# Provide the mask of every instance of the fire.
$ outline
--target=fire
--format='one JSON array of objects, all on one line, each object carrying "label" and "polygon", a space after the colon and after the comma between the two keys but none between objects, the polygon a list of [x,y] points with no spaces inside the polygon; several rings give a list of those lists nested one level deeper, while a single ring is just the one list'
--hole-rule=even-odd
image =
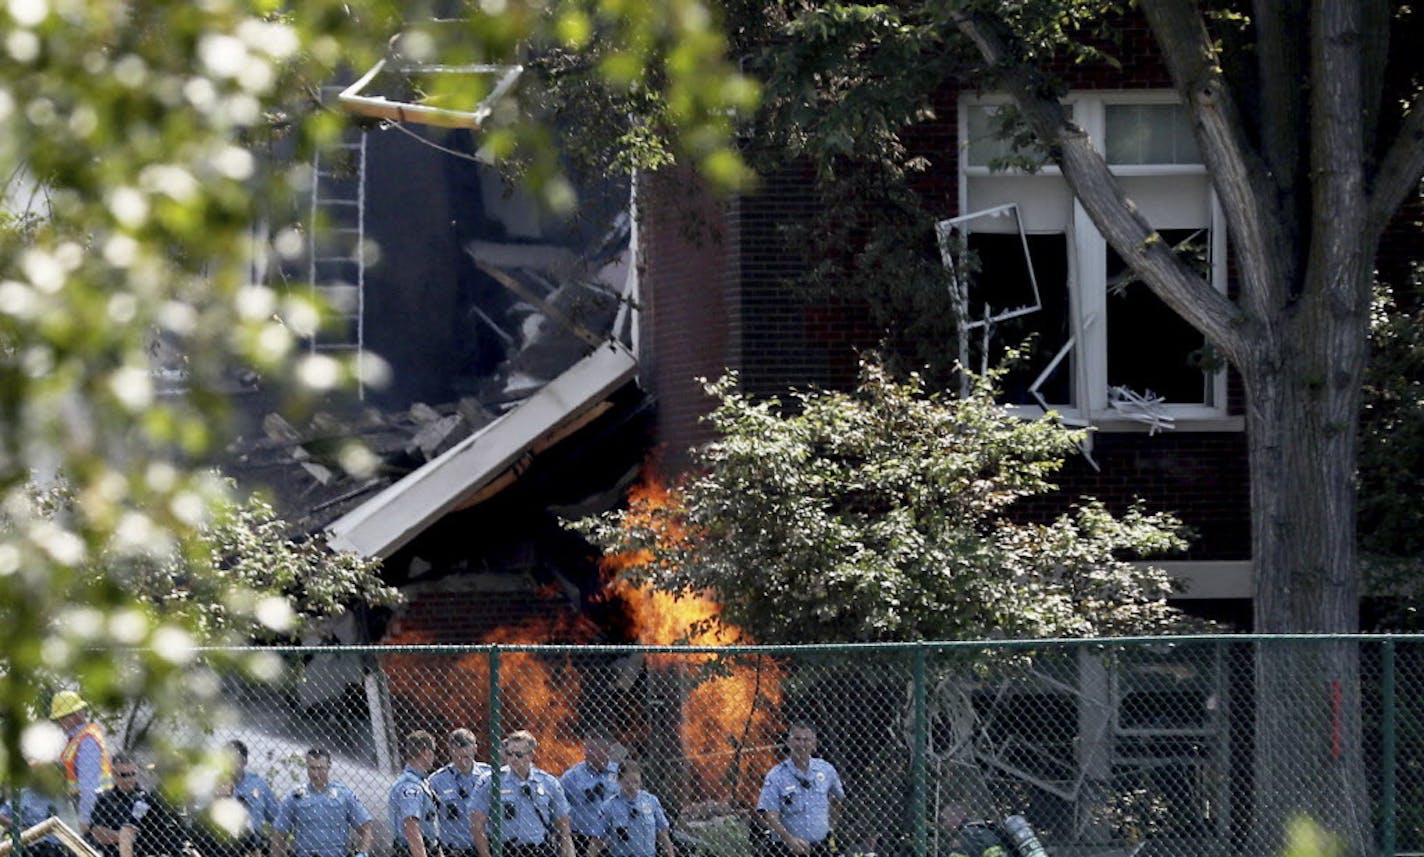
[{"label": "fire", "polygon": [[[736,658],[729,664],[718,664],[718,655],[651,654],[647,660],[649,669],[681,673],[690,687],[684,694],[678,731],[684,757],[698,782],[693,790],[706,799],[755,799],[760,773],[775,764],[774,745],[784,726],[779,715],[784,668],[765,657]],[[718,646],[747,642],[747,636],[739,629],[719,622],[720,606],[705,593],[675,595],[627,580],[620,572],[649,565],[653,558],[647,550],[607,556],[602,563],[610,596],[621,598],[632,615],[637,642],[646,645],[675,645]],[[631,490],[624,525],[654,533],[660,544],[672,546],[684,542],[689,536],[677,521],[680,498],[656,478],[645,474],[645,480]]]},{"label": "fire", "polygon": [[[515,729],[528,729],[536,734],[540,744],[535,758],[539,767],[560,773],[582,760],[582,748],[578,738],[578,717],[574,702],[579,699],[582,682],[580,672],[565,657],[550,663],[536,654],[524,652],[502,653],[500,661],[500,690],[504,708],[502,719],[506,733]],[[532,619],[512,627],[499,629],[487,635],[482,642],[488,644],[511,645],[547,642],[559,636],[549,636],[547,621]],[[488,687],[488,660],[479,656],[479,664],[471,667],[484,670],[484,686]]]},{"label": "fire", "polygon": [[[630,658],[599,652],[559,654],[500,651],[500,732],[527,728],[540,739],[536,765],[557,773],[583,759],[580,737],[589,726],[604,726],[613,738],[660,769],[657,785],[675,805],[754,803],[763,775],[776,761],[775,748],[784,729],[781,686],[788,673],[779,662],[762,655],[655,653]],[[382,659],[394,707],[398,735],[415,728],[439,730],[468,726],[479,736],[482,758],[488,758],[490,655],[482,650],[459,656],[392,653]],[[721,647],[751,642],[745,633],[720,621],[721,606],[705,594],[670,594],[630,580],[623,571],[655,569],[658,559],[647,551],[605,557],[601,564],[605,600],[629,621],[633,639],[644,645]],[[650,476],[631,492],[626,525],[652,534],[659,545],[680,545],[690,537],[679,521],[680,495]],[[602,637],[586,617],[569,612],[534,616],[484,635],[478,642],[485,645],[582,644]],[[428,633],[394,624],[387,644],[414,645],[439,642]]]},{"label": "fire", "polygon": [[[396,726],[400,734],[415,728],[446,730],[462,726],[474,730],[484,750],[489,751],[489,720],[490,656],[484,651],[456,657],[424,654],[393,654],[383,657],[383,666],[392,697],[400,702]],[[580,674],[565,657],[551,661],[529,652],[500,652],[501,734],[524,728],[534,733],[539,741],[536,765],[559,773],[582,758],[573,700],[579,699],[582,683]],[[485,645],[508,645],[589,642],[595,631],[573,614],[555,619],[538,616],[488,633],[478,642]],[[428,633],[405,629],[386,641],[393,645],[422,645],[434,642]],[[492,751],[480,754],[492,760]]]}]

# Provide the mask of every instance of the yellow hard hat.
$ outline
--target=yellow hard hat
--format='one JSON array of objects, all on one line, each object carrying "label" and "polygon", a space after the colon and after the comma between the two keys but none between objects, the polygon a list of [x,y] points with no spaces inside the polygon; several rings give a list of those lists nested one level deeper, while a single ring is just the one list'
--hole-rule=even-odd
[{"label": "yellow hard hat", "polygon": [[76,692],[72,690],[63,690],[54,694],[51,705],[50,719],[58,719],[82,710],[88,708],[88,703]]}]

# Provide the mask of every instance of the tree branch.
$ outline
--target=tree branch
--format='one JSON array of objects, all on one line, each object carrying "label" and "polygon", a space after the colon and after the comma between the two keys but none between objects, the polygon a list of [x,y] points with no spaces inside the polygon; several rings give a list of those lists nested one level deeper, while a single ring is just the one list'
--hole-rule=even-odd
[{"label": "tree branch", "polygon": [[[1361,123],[1364,106],[1360,36],[1361,19],[1358,5],[1334,0],[1313,0],[1311,11],[1310,117],[1313,220],[1310,238],[1310,264],[1335,270],[1362,269],[1374,258],[1373,246],[1378,233],[1362,235],[1368,205],[1364,181],[1365,147]],[[1368,277],[1330,277],[1324,284],[1343,305],[1363,309],[1368,298]]]},{"label": "tree branch", "polygon": [[[1393,4],[1383,0],[1355,0],[1361,5],[1362,19],[1361,51],[1363,64],[1362,79],[1364,141],[1374,141],[1378,133],[1381,106],[1383,102],[1391,34],[1390,27]],[[1367,151],[1366,155],[1375,155],[1376,151]]]},{"label": "tree branch", "polygon": [[1372,181],[1367,206],[1367,221],[1373,234],[1379,234],[1407,196],[1416,191],[1424,173],[1424,93],[1419,93],[1409,104],[1402,128],[1390,144]]},{"label": "tree branch", "polygon": [[[1285,239],[1293,250],[1308,230],[1308,208],[1302,195],[1309,193],[1303,114],[1304,104],[1299,94],[1306,72],[1308,56],[1306,30],[1300,22],[1306,19],[1305,0],[1257,0],[1252,3],[1251,18],[1255,35],[1254,50],[1257,58],[1255,88],[1259,94],[1254,105],[1259,133],[1257,143],[1268,172],[1279,192]],[[1292,265],[1300,265],[1301,254],[1290,253],[1287,257]]]},{"label": "tree branch", "polygon": [[1039,139],[1045,143],[1076,196],[1107,241],[1161,300],[1200,331],[1240,367],[1248,359],[1258,337],[1248,333],[1239,308],[1179,260],[1127,197],[1101,155],[1081,129],[1069,122],[1063,107],[1034,67],[1015,60],[1012,36],[1002,21],[977,12],[956,15],[952,21],[978,48],[986,60],[1002,70],[1007,91]]},{"label": "tree branch", "polygon": [[1214,44],[1194,0],[1143,0],[1141,6],[1171,75],[1193,118],[1196,137],[1223,211],[1241,268],[1241,301],[1253,319],[1270,319],[1287,298],[1293,275],[1281,265],[1297,258],[1291,251],[1292,221],[1280,217],[1277,199],[1289,199],[1294,163],[1278,152],[1275,164],[1268,164],[1246,136],[1246,125],[1229,82],[1224,78]]}]

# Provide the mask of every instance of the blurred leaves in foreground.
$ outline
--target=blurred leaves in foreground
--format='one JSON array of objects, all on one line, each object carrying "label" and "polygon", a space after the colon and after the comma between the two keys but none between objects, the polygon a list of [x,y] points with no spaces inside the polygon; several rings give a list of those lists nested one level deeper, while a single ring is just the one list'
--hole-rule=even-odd
[{"label": "blurred leaves in foreground", "polygon": [[[121,0],[11,0],[0,6],[0,466],[0,613],[8,639],[0,664],[0,775],[14,785],[30,777],[21,738],[29,732],[32,757],[50,744],[45,705],[56,686],[77,687],[99,712],[144,702],[156,714],[209,708],[221,691],[214,659],[194,657],[197,646],[282,629],[291,619],[339,611],[349,597],[375,601],[387,596],[366,566],[326,554],[318,543],[290,543],[269,510],[239,499],[208,467],[219,458],[235,379],[285,399],[329,395],[354,378],[382,375],[378,360],[347,364],[303,347],[322,319],[306,283],[270,280],[269,271],[299,257],[305,244],[300,199],[311,188],[310,152],[350,120],[321,102],[321,86],[370,66],[435,15],[432,5],[356,0],[309,0],[290,10],[268,0],[132,3]],[[696,163],[728,163],[729,97],[740,93],[707,9],[698,1],[528,3],[512,0],[439,11],[459,21],[437,62],[518,63],[533,47],[561,40],[576,51],[598,34],[604,67],[618,86],[656,91],[664,101],[673,150]],[[518,91],[508,98],[488,136],[532,164],[557,165],[547,131],[524,117]],[[272,678],[269,662],[253,657],[241,666],[254,678]],[[554,187],[568,184],[550,167],[525,173]]]}]

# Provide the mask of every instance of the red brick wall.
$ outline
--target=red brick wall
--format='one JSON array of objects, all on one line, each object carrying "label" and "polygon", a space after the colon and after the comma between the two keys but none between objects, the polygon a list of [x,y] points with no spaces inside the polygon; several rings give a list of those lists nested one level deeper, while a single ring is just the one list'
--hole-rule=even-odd
[{"label": "red brick wall", "polygon": [[664,466],[674,473],[687,465],[687,449],[708,437],[697,417],[706,412],[708,400],[695,377],[716,378],[733,363],[734,343],[740,339],[736,292],[728,288],[735,248],[728,243],[736,234],[728,231],[725,207],[685,171],[671,170],[640,179],[639,217],[641,313],[641,381],[659,401],[657,430]]},{"label": "red brick wall", "polygon": [[[407,600],[397,611],[380,642],[384,645],[465,645],[486,643],[495,631],[533,623],[541,629],[558,629],[561,643],[583,641],[597,634],[590,628],[573,629],[587,619],[579,620],[571,602],[557,593],[528,586],[503,589],[481,584],[480,575],[456,575],[435,584],[409,587],[404,590]],[[542,635],[522,642],[555,642],[554,635]]]},{"label": "red brick wall", "polygon": [[759,394],[776,394],[790,387],[818,386],[844,388],[854,384],[859,351],[873,345],[878,338],[858,306],[829,302],[807,303],[791,285],[804,261],[785,245],[780,228],[810,210],[810,175],[792,167],[767,179],[756,193],[719,201],[681,171],[649,177],[641,187],[640,206],[643,362],[643,382],[658,397],[658,431],[663,466],[673,474],[689,466],[688,449],[710,437],[698,420],[711,406],[694,377],[716,378],[729,368],[740,371],[743,389]]},{"label": "red brick wall", "polygon": [[1018,510],[1024,519],[1045,521],[1065,511],[1074,499],[1085,495],[1099,498],[1114,512],[1121,512],[1140,499],[1149,511],[1173,512],[1195,531],[1188,554],[1173,559],[1198,560],[1242,560],[1250,558],[1250,508],[1245,436],[1243,432],[1176,432],[1153,434],[1095,432],[1091,455],[1100,468],[1095,470],[1083,456],[1071,456],[1055,479],[1061,492],[1020,503]]},{"label": "red brick wall", "polygon": [[813,204],[811,172],[802,166],[793,165],[765,178],[758,192],[739,198],[731,209],[728,228],[738,236],[735,291],[740,297],[734,347],[744,389],[755,394],[776,394],[790,387],[845,388],[854,385],[859,351],[874,345],[878,337],[866,320],[866,314],[847,302],[808,302],[793,285],[807,263],[798,249],[787,245],[782,229],[799,221]]}]

